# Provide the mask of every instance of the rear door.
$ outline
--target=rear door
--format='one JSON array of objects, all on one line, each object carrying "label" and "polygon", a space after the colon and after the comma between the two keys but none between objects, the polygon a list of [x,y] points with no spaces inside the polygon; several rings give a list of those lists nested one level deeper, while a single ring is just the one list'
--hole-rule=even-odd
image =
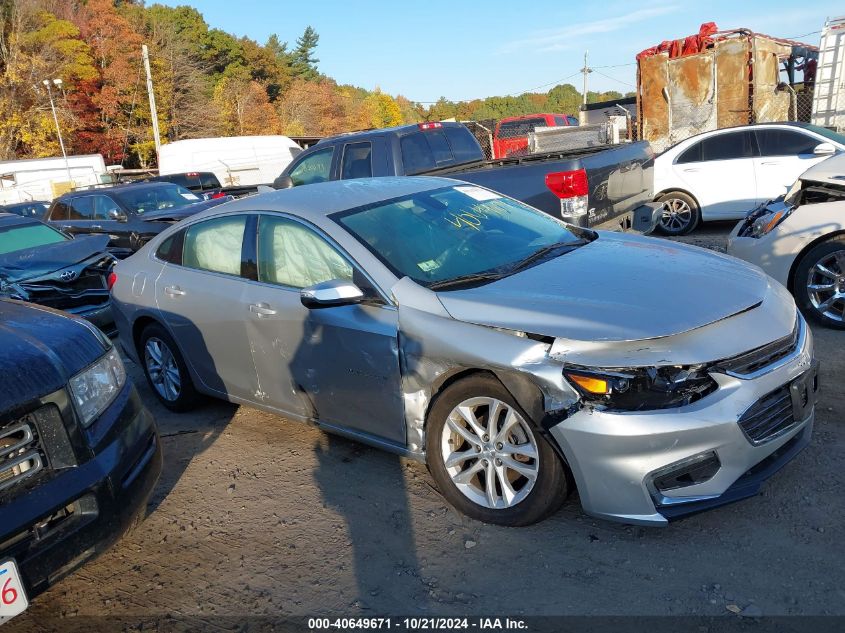
[{"label": "rear door", "polygon": [[242,214],[213,218],[192,224],[162,243],[157,254],[160,259],[171,262],[165,266],[155,282],[156,305],[184,355],[206,388],[223,398],[231,397],[252,402],[256,400],[257,378],[244,322],[247,312],[244,302],[245,281],[242,275],[242,257],[244,237],[248,232],[249,215]]},{"label": "rear door", "polygon": [[817,138],[797,129],[788,129],[771,128],[754,130],[761,155],[754,159],[757,185],[758,202],[764,202],[778,197],[786,192],[806,169],[828,157],[826,156],[816,156],[812,151],[822,141]]},{"label": "rear door", "polygon": [[721,133],[709,136],[694,144],[679,155],[672,168],[681,188],[690,192],[700,204],[703,220],[740,218],[756,206],[758,199],[754,159],[757,149],[752,131],[745,130]]}]

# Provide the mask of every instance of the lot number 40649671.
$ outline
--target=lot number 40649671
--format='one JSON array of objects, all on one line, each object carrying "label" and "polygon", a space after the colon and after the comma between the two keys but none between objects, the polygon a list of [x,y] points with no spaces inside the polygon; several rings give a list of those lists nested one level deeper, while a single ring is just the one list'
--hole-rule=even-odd
[{"label": "lot number 40649671", "polygon": [[28,602],[18,571],[17,567],[14,561],[8,560],[0,563],[0,624],[23,612],[28,606]]}]

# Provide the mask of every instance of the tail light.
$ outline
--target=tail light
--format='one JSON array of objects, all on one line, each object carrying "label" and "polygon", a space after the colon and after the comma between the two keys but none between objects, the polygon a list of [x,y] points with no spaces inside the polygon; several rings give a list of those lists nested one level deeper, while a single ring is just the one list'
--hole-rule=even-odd
[{"label": "tail light", "polygon": [[545,178],[546,185],[561,201],[561,218],[574,224],[583,225],[582,218],[588,214],[588,195],[589,189],[586,171],[582,169],[548,173]]},{"label": "tail light", "polygon": [[226,196],[227,194],[221,191],[211,194],[210,198],[213,199],[218,199]]},{"label": "tail light", "polygon": [[419,130],[426,130],[437,129],[442,128],[442,123],[438,122],[429,122],[427,123],[422,123],[418,124]]},{"label": "tail light", "polygon": [[113,287],[115,284],[117,280],[117,274],[114,272],[110,272],[107,278],[107,289],[110,291]]}]

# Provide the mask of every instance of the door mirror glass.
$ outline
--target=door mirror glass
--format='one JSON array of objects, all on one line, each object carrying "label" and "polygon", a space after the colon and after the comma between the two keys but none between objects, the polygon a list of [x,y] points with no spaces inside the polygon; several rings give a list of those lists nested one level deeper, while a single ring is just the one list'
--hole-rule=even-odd
[{"label": "door mirror glass", "polygon": [[293,188],[294,184],[290,176],[286,175],[281,175],[275,179],[273,183],[273,188],[278,190],[279,189],[284,189]]},{"label": "door mirror glass", "polygon": [[817,145],[816,145],[813,151],[814,155],[831,155],[835,153],[835,147],[831,143],[823,142]]},{"label": "door mirror glass", "polygon": [[107,213],[109,219],[114,221],[125,222],[127,218],[126,214],[115,208],[111,208]]},{"label": "door mirror glass", "polygon": [[336,279],[316,284],[302,289],[300,293],[301,302],[305,307],[312,309],[357,304],[364,300],[365,296],[361,289],[350,281]]}]

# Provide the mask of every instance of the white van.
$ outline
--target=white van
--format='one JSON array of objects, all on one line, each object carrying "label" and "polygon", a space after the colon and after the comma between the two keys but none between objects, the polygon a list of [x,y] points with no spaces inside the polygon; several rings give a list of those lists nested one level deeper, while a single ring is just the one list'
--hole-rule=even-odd
[{"label": "white van", "polygon": [[89,186],[111,181],[101,154],[75,156],[17,160],[0,162],[0,204],[41,200],[48,201],[74,188]]},{"label": "white van", "polygon": [[213,172],[223,187],[270,184],[302,149],[288,137],[279,135],[261,136],[220,137],[182,140],[162,145],[159,154],[159,174],[164,175],[189,172]]}]

